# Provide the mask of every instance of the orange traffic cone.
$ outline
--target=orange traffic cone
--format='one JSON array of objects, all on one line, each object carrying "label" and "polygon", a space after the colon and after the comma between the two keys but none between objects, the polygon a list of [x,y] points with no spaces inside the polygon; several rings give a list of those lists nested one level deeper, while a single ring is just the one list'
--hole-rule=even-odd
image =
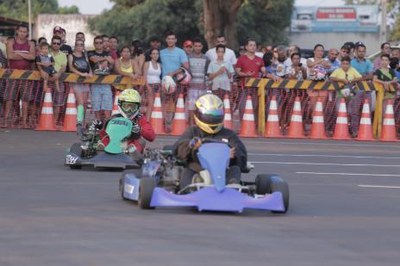
[{"label": "orange traffic cone", "polygon": [[304,138],[304,132],[302,118],[302,114],[300,98],[297,96],[295,100],[293,111],[291,117],[289,129],[287,137],[292,138]]},{"label": "orange traffic cone", "polygon": [[271,100],[270,105],[269,111],[267,119],[267,124],[266,122],[264,137],[281,137],[279,124],[279,120],[277,107],[276,96],[274,95]]},{"label": "orange traffic cone", "polygon": [[177,101],[177,103],[174,118],[172,125],[172,128],[171,135],[181,135],[185,130],[187,126],[184,103],[183,95],[181,92]]},{"label": "orange traffic cone", "polygon": [[367,141],[374,141],[372,130],[370,112],[369,102],[368,99],[365,99],[362,110],[362,114],[358,133],[356,140]]},{"label": "orange traffic cone", "polygon": [[346,105],[345,99],[341,98],[338,115],[336,122],[334,134],[333,139],[338,140],[350,140],[351,138],[349,134],[348,121]]},{"label": "orange traffic cone", "polygon": [[389,99],[385,109],[385,111],[382,128],[381,139],[383,141],[398,141],[396,135],[395,121],[394,118],[393,101]]},{"label": "orange traffic cone", "polygon": [[258,137],[257,133],[256,132],[256,128],[254,115],[251,97],[248,95],[246,100],[246,104],[243,117],[241,123],[240,137]]},{"label": "orange traffic cone", "polygon": [[313,139],[329,139],[326,137],[325,130],[324,121],[323,110],[323,106],[322,102],[320,98],[318,98],[318,100],[316,104],[315,109],[313,113],[313,118],[312,122],[310,138]]},{"label": "orange traffic cone", "polygon": [[76,132],[77,128],[76,129],[77,117],[77,112],[76,101],[74,93],[75,92],[71,89],[70,89],[67,100],[66,110],[65,115],[63,127],[61,131]]},{"label": "orange traffic cone", "polygon": [[114,98],[114,102],[112,111],[112,115],[115,115],[120,113],[118,106],[118,100],[120,92],[121,91],[116,90]]},{"label": "orange traffic cone", "polygon": [[224,107],[225,111],[224,118],[224,127],[229,129],[233,129],[232,116],[230,105],[229,97],[227,93],[226,93],[224,97]]},{"label": "orange traffic cone", "polygon": [[153,128],[156,134],[162,134],[160,135],[166,134],[164,128],[164,122],[163,115],[161,107],[161,103],[160,94],[158,91],[155,95],[155,98],[152,112],[150,121]]},{"label": "orange traffic cone", "polygon": [[49,91],[45,93],[45,96],[38,125],[35,130],[46,131],[55,131],[56,129],[54,119],[53,106],[52,99],[52,95],[50,91]]}]

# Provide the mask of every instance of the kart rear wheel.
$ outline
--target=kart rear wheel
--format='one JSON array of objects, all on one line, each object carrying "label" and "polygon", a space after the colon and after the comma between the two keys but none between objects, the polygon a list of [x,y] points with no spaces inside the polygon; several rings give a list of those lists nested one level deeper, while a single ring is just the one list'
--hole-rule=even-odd
[{"label": "kart rear wheel", "polygon": [[262,174],[258,174],[260,175],[257,175],[255,180],[256,190],[256,194],[263,195],[271,193],[271,189],[272,175]]},{"label": "kart rear wheel", "polygon": [[124,195],[124,184],[123,179],[122,177],[119,181],[119,189],[121,197],[123,200],[127,200],[126,196],[125,198]]},{"label": "kart rear wheel", "polygon": [[288,211],[289,205],[289,188],[287,183],[280,178],[278,179],[273,179],[271,185],[271,193],[277,192],[281,192],[283,199],[284,206],[285,210],[283,211],[271,211],[274,213],[285,213]]},{"label": "kart rear wheel", "polygon": [[139,205],[141,209],[152,209],[155,208],[150,206],[152,196],[154,188],[156,187],[156,180],[153,178],[147,178],[145,177],[140,179],[139,192],[138,205]]},{"label": "kart rear wheel", "polygon": [[[75,154],[76,155],[80,157],[82,156],[82,151],[81,144],[79,143],[75,143],[71,146],[70,151],[70,152]],[[70,169],[81,169],[82,167],[82,165],[69,165],[70,167]]]}]

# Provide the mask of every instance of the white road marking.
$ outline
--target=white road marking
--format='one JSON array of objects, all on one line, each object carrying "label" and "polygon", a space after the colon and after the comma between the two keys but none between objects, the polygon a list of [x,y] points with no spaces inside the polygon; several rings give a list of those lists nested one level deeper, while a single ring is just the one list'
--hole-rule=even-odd
[{"label": "white road marking", "polygon": [[349,176],[366,176],[383,177],[400,177],[400,175],[396,174],[380,174],[362,173],[342,173],[316,172],[296,172],[296,174],[300,174],[319,175],[330,175]]},{"label": "white road marking", "polygon": [[375,185],[358,185],[358,187],[367,188],[379,188],[394,189],[400,189],[400,186],[391,186]]},{"label": "white road marking", "polygon": [[396,159],[396,160],[400,159],[400,157],[398,157],[392,156],[394,157],[386,156],[361,156],[341,155],[334,155],[314,154],[290,154],[270,153],[248,153],[248,155],[255,156],[266,156],[285,157],[316,157],[321,158],[319,157],[332,158],[347,158],[366,159],[375,159],[373,160],[380,159]]},{"label": "white road marking", "polygon": [[363,164],[351,163],[347,164],[343,163],[328,163],[330,162],[325,163],[305,162],[290,162],[278,161],[274,162],[264,161],[251,161],[251,163],[256,164],[269,164],[288,165],[302,165],[321,166],[342,166],[359,167],[363,166],[364,167],[389,167],[400,168],[400,164],[396,165],[380,164]]}]

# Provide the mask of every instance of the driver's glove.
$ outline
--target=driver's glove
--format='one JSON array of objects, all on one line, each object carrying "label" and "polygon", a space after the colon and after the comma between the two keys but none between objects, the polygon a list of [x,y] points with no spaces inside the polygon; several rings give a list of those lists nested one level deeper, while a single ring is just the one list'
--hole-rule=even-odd
[{"label": "driver's glove", "polygon": [[197,137],[193,137],[190,141],[189,144],[189,148],[192,149],[198,149],[202,144],[201,138]]},{"label": "driver's glove", "polygon": [[141,131],[141,126],[138,124],[133,124],[131,132],[134,134],[139,135]]},{"label": "driver's glove", "polygon": [[89,129],[89,130],[94,131],[95,129],[99,130],[102,129],[103,125],[103,122],[100,120],[97,119],[93,120],[91,125]]}]

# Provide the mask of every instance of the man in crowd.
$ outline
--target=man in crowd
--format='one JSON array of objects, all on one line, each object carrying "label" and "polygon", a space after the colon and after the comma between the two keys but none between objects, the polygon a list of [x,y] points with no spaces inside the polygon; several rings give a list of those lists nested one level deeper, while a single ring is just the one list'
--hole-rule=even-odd
[{"label": "man in crowd", "polygon": [[[236,56],[233,50],[226,47],[227,43],[224,36],[223,35],[219,35],[216,40],[216,45],[221,44],[219,45],[224,45],[226,48],[224,57],[224,61],[229,61],[233,66],[235,65],[237,61]],[[213,61],[215,61],[217,58],[216,48],[215,47],[208,50],[205,55],[206,55],[210,62]]]},{"label": "man in crowd", "polygon": [[183,44],[183,48],[185,52],[188,55],[186,56],[190,56],[193,52],[193,42],[190,40],[186,40]]},{"label": "man in crowd", "polygon": [[[18,25],[16,31],[16,37],[7,41],[7,56],[9,63],[9,69],[31,70],[31,63],[35,58],[35,47],[33,43],[28,40],[28,27],[25,25]],[[22,128],[30,128],[28,121],[28,111],[30,104],[34,99],[34,96],[32,92],[32,81],[26,80],[7,79],[6,86],[4,93],[5,106],[4,119],[2,124],[3,128],[7,126],[7,120],[13,107],[13,103],[18,104],[20,98],[22,101]]]},{"label": "man in crowd", "polygon": [[[104,121],[110,117],[113,104],[113,100],[112,96],[111,85],[107,84],[91,84],[91,96],[92,108],[95,114],[96,119]],[[99,75],[106,76],[110,74],[114,65],[114,61],[108,52],[104,51],[103,36],[96,36],[94,39],[94,44],[95,50],[88,52],[88,57],[94,74]]]},{"label": "man in crowd", "polygon": [[333,48],[329,49],[327,57],[325,59],[329,62],[330,66],[331,67],[327,70],[327,74],[329,75],[335,70],[340,67],[341,63],[337,58],[338,58],[339,52],[337,49]]},{"label": "man in crowd", "polygon": [[115,36],[111,36],[109,39],[109,44],[111,57],[115,60],[117,60],[119,58],[118,47],[119,41],[117,37]]},{"label": "man in crowd", "polygon": [[200,39],[197,38],[193,40],[193,44],[194,48],[192,53],[189,56],[189,60],[190,70],[192,77],[188,90],[186,102],[187,107],[189,115],[189,124],[192,125],[194,124],[193,118],[194,112],[195,102],[198,97],[202,95],[206,92],[206,75],[209,63],[208,58],[202,53],[203,45]]},{"label": "man in crowd", "polygon": [[239,108],[240,117],[242,118],[243,116],[246,103],[246,96],[250,95],[252,99],[252,103],[256,120],[256,125],[258,120],[258,97],[257,88],[245,88],[244,86],[245,78],[258,78],[261,73],[267,75],[263,60],[255,55],[256,49],[256,41],[252,39],[248,39],[245,47],[246,49],[246,54],[240,56],[237,62],[235,69],[236,73],[243,80],[241,85],[242,89],[242,96],[240,97]]},{"label": "man in crowd", "polygon": [[[181,67],[184,67],[185,69],[189,69],[189,65],[188,58],[184,50],[176,47],[177,38],[175,33],[169,30],[166,34],[166,41],[167,47],[160,52],[160,57],[162,64],[162,77],[167,76],[175,77],[177,74],[181,73]],[[175,103],[177,99],[178,94],[182,92],[178,89],[176,92],[170,93],[167,90],[162,92],[167,96],[165,100],[166,111],[165,126],[165,130],[169,133],[172,129],[172,121],[174,116],[175,110]]]},{"label": "man in crowd", "polygon": [[72,49],[70,45],[66,44],[66,30],[59,26],[55,26],[53,29],[53,36],[59,36],[62,40],[62,44],[60,48],[60,52],[61,51],[67,55],[72,54]]},{"label": "man in crowd", "polygon": [[153,49],[157,49],[160,50],[161,46],[161,42],[159,38],[156,36],[152,36],[149,41],[150,47],[149,49],[145,51],[145,59],[146,61],[150,61],[151,59],[150,54]]}]

